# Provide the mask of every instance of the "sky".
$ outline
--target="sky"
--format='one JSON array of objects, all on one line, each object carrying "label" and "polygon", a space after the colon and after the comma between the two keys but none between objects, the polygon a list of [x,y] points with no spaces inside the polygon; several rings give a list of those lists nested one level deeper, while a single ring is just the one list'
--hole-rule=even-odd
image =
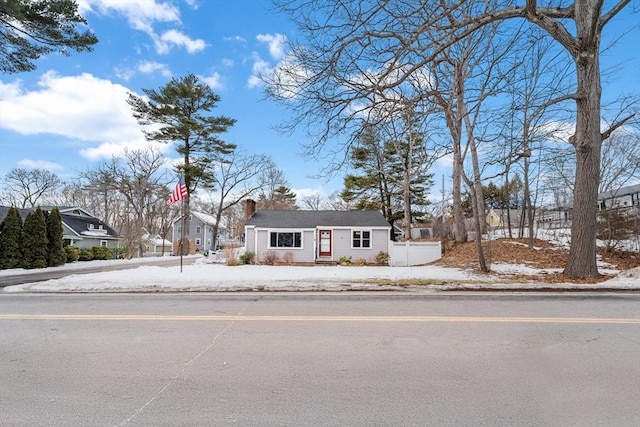
[{"label": "sky", "polygon": [[[68,57],[52,54],[36,60],[37,69],[31,72],[0,76],[0,177],[14,168],[38,168],[50,170],[66,181],[127,149],[148,146],[126,102],[128,92],[142,95],[142,89],[156,89],[166,84],[171,78],[193,73],[209,84],[221,99],[213,114],[234,118],[238,122],[222,138],[253,154],[267,154],[282,169],[293,191],[302,196],[314,193],[326,196],[342,187],[342,177],[317,178],[324,163],[301,157],[305,134],[283,135],[274,129],[289,114],[284,108],[266,98],[257,75],[273,68],[287,56],[283,41],[300,36],[285,15],[275,14],[268,0],[78,0],[80,11],[100,41],[91,53],[73,53]],[[632,29],[616,46],[602,57],[603,67],[614,67],[617,73],[605,83],[606,97],[622,91],[640,92],[640,30],[636,15],[630,14],[639,7],[637,0],[633,0],[626,10],[613,24],[614,29]],[[435,170],[436,176],[450,175],[445,161]],[[176,159],[177,155],[172,147],[163,145],[168,159]],[[433,192],[439,197],[439,178]]]}]

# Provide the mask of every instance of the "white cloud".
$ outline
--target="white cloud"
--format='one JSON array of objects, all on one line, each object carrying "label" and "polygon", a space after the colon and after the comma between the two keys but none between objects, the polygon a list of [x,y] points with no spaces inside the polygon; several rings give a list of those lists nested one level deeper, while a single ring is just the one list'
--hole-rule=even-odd
[{"label": "white cloud", "polygon": [[251,88],[260,86],[262,83],[260,76],[267,75],[271,75],[273,71],[269,63],[261,58],[258,54],[254,52],[253,55],[254,62],[252,68],[252,74],[248,80],[248,87]]},{"label": "white cloud", "polygon": [[182,33],[176,30],[168,30],[158,39],[154,39],[158,53],[166,53],[170,50],[172,46],[181,46],[185,48],[187,52],[192,54],[201,51],[206,47],[206,43],[201,39],[194,40]]},{"label": "white cloud", "polygon": [[223,80],[219,73],[215,72],[212,75],[208,76],[199,76],[200,79],[208,85],[211,89],[218,90],[224,89],[224,85]]},{"label": "white cloud", "polygon": [[546,138],[552,141],[561,142],[568,142],[570,137],[574,135],[575,131],[575,123],[551,120],[542,124],[533,129],[533,134]]},{"label": "white cloud", "polygon": [[115,75],[119,78],[125,81],[127,81],[133,77],[136,73],[133,69],[125,67],[116,67],[114,71],[115,71]]},{"label": "white cloud", "polygon": [[44,160],[39,160],[23,159],[17,162],[19,167],[26,168],[39,169],[43,169],[51,171],[63,169],[63,166],[57,163],[52,162]]},{"label": "white cloud", "polygon": [[245,43],[246,41],[246,39],[240,36],[232,36],[230,37],[225,37],[224,40],[227,41],[235,41]]},{"label": "white cloud", "polygon": [[290,55],[283,58],[273,69],[268,69],[262,70],[262,76],[266,78],[272,88],[280,97],[285,98],[293,99],[297,97],[311,78],[311,74],[297,59]]},{"label": "white cloud", "polygon": [[[183,47],[190,53],[196,53],[206,48],[206,43],[200,39],[193,39],[179,31],[174,29],[166,31],[160,36],[153,27],[159,23],[181,24],[179,8],[170,2],[163,2],[156,0],[135,1],[131,0],[78,0],[79,12],[85,16],[90,13],[95,13],[107,15],[112,14],[117,14],[125,17],[131,28],[145,33],[153,40],[157,54],[166,54],[175,46]],[[188,0],[187,5],[193,8],[197,8],[197,2]]]},{"label": "white cloud", "polygon": [[199,8],[199,4],[197,0],[185,0],[185,3],[190,7],[195,10],[196,10]]},{"label": "white cloud", "polygon": [[129,0],[125,1],[121,0],[79,0],[78,3],[80,14],[85,15],[89,12],[104,14],[115,13],[122,15],[126,18],[132,28],[146,32],[150,31],[154,23],[159,22],[180,22],[180,13],[178,8],[169,2],[158,2],[155,0],[133,1]]},{"label": "white cloud", "polygon": [[0,103],[0,127],[25,135],[49,134],[61,136],[73,140],[81,146],[80,153],[88,159],[106,158],[120,153],[126,148],[132,149],[148,145],[126,101],[130,90],[125,87],[86,73],[75,76],[60,76],[53,72],[48,72],[42,75],[35,90],[25,90],[19,81],[2,85],[13,89],[3,93]]},{"label": "white cloud", "polygon": [[260,34],[256,36],[256,37],[259,42],[268,44],[269,50],[271,57],[277,60],[283,58],[284,54],[284,50],[287,39],[284,35],[275,33],[277,34],[270,35],[272,34]]},{"label": "white cloud", "polygon": [[142,73],[146,74],[150,74],[156,72],[160,72],[161,75],[168,78],[172,75],[169,69],[166,64],[162,64],[154,61],[143,61],[138,64],[137,69]]}]

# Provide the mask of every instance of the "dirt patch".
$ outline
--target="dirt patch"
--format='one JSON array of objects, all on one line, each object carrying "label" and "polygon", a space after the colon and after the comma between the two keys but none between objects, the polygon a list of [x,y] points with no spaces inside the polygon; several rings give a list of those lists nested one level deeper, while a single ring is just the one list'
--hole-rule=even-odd
[{"label": "dirt patch", "polygon": [[[490,268],[493,263],[523,265],[535,269],[564,269],[567,260],[568,249],[558,247],[547,241],[534,239],[534,249],[529,249],[527,245],[527,239],[511,239],[503,238],[495,240],[483,242],[482,246],[487,264]],[[447,250],[441,259],[433,264],[449,267],[467,268],[478,269],[478,261],[475,242],[469,242],[462,244],[458,244]],[[598,283],[610,279],[611,276],[603,275],[597,278],[570,280],[566,278],[559,272],[545,272],[537,274],[506,274],[491,273],[502,279],[506,276],[511,280],[518,281],[528,281],[535,278],[548,283]],[[599,249],[598,254],[600,259],[618,270],[628,270],[640,266],[640,255],[636,253],[617,251],[606,252]]]}]

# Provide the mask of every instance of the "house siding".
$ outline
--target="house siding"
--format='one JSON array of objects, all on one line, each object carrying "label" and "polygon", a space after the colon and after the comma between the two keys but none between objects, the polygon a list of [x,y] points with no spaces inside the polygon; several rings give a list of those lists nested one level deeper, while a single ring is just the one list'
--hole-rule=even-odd
[{"label": "house siding", "polygon": [[[333,229],[333,248],[332,259],[337,261],[342,257],[350,257],[354,260],[359,259],[363,259],[369,262],[374,262],[377,254],[382,251],[388,253],[389,249],[389,230],[385,229],[374,229],[354,227],[346,229]],[[371,231],[371,248],[352,248],[352,231],[357,230]]]},{"label": "house siding", "polygon": [[[211,249],[213,238],[213,218],[204,214],[193,211],[189,223],[189,232],[188,234],[191,248],[197,253],[201,253]],[[172,240],[176,253],[181,236],[182,219],[178,219],[173,223],[172,232]],[[228,239],[227,231],[224,227],[220,227],[218,231],[218,245],[223,245]],[[200,217],[209,218],[207,222]],[[199,243],[196,244],[197,239],[199,239]],[[198,226],[200,230],[198,231]]]},{"label": "house siding", "polygon": [[[315,258],[315,230],[285,229],[247,229],[246,248],[254,247],[259,260],[257,261],[262,262],[265,254],[270,251],[276,253],[279,260],[283,260],[286,253],[290,252],[293,256],[293,262],[298,263],[307,263],[314,262]],[[273,248],[269,247],[269,233],[273,231],[284,232],[302,232],[302,248]]]}]

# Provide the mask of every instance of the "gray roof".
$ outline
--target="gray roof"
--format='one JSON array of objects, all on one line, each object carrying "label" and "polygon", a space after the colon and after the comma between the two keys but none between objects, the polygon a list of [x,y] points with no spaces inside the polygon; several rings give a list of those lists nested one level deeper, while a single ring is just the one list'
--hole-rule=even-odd
[{"label": "gray roof", "polygon": [[598,200],[620,197],[640,192],[640,184],[635,184],[617,189],[601,193],[598,196]]},{"label": "gray roof", "polygon": [[381,227],[390,228],[390,224],[385,219],[381,213],[377,211],[324,211],[302,210],[257,210],[246,223],[247,226],[252,226],[268,228],[315,228],[319,226],[350,227]]},{"label": "gray roof", "polygon": [[[65,225],[78,234],[80,234],[88,230],[88,225],[93,224],[95,229],[99,229],[100,225],[106,232],[105,238],[119,238],[118,233],[107,224],[95,217],[79,217],[75,215],[66,213],[61,213],[61,220]],[[36,210],[34,208],[20,209],[19,207],[18,211],[24,223],[24,221],[28,213]],[[0,222],[5,218],[10,208],[5,206],[0,206]],[[53,207],[41,207],[42,210],[50,211]]]}]

